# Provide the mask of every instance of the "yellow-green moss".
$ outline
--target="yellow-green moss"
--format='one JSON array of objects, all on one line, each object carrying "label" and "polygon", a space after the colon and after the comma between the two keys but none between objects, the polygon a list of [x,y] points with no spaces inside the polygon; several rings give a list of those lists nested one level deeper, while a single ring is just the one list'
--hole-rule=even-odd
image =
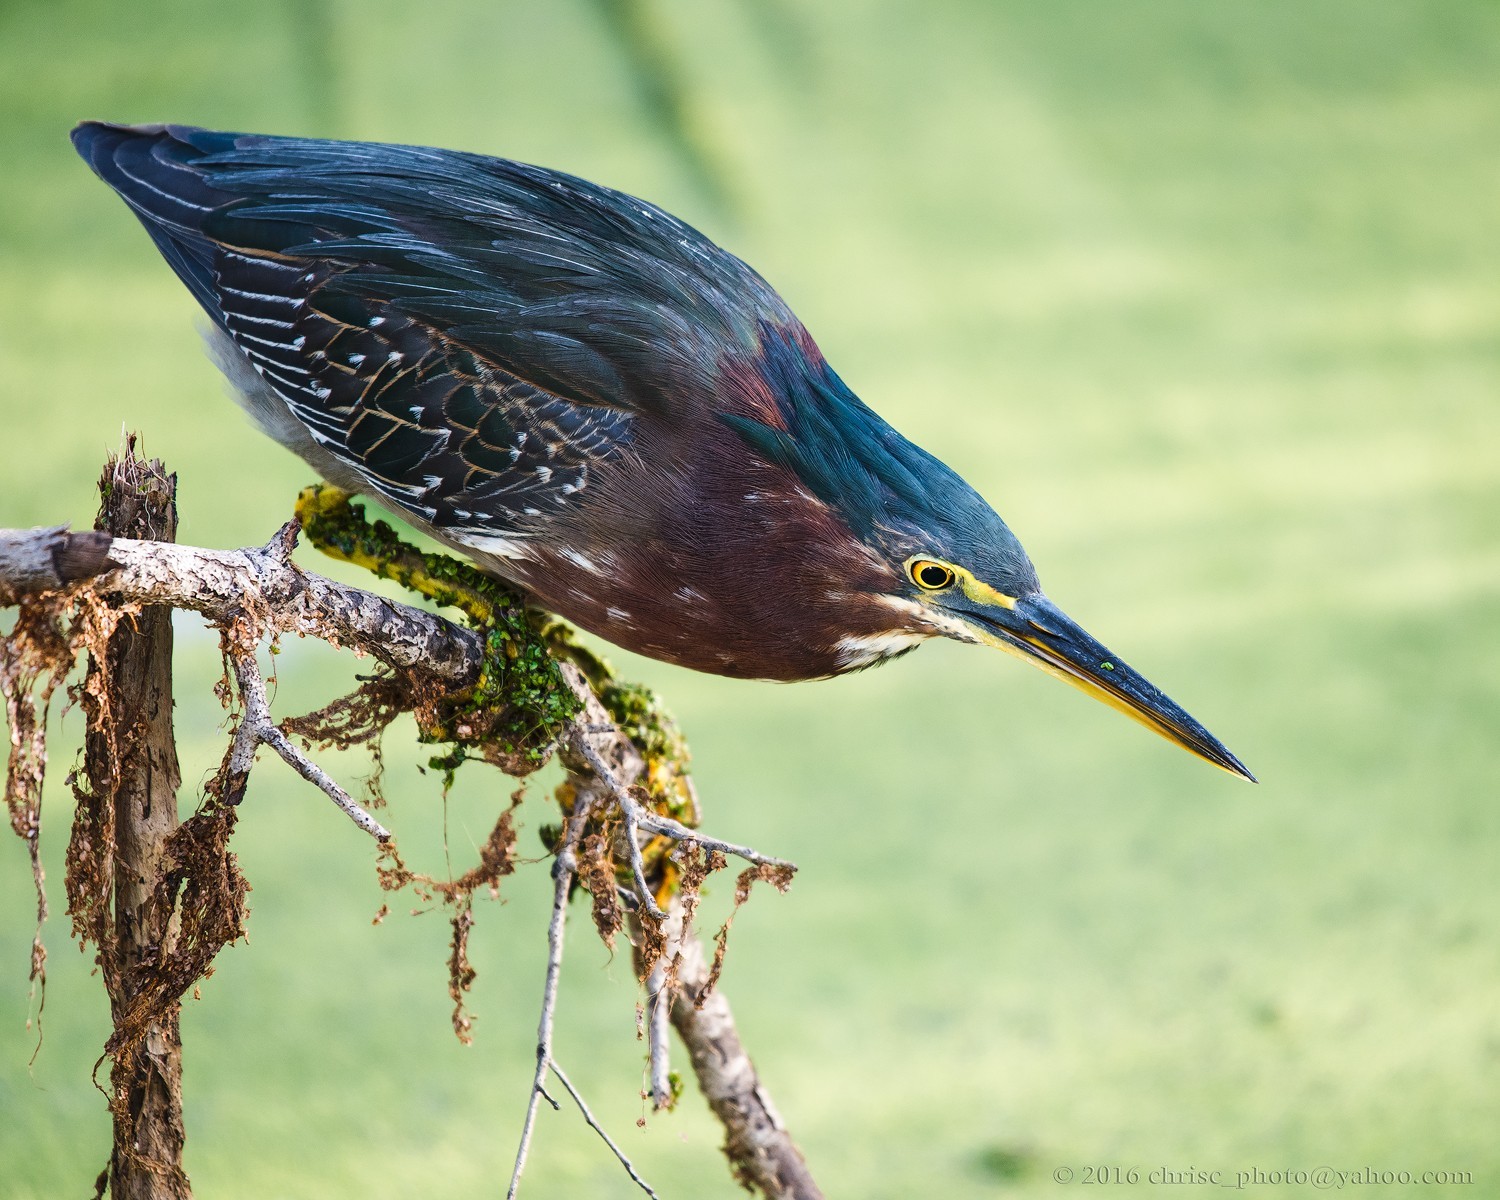
[{"label": "yellow-green moss", "polygon": [[431,599],[436,605],[457,607],[484,642],[480,678],[468,692],[446,704],[437,719],[420,727],[423,741],[455,743],[455,750],[431,761],[449,777],[465,757],[464,745],[495,745],[504,755],[539,764],[560,728],[580,711],[581,703],[564,681],[542,631],[533,622],[519,594],[472,565],[446,555],[423,552],[402,540],[387,522],[366,520],[364,509],[340,489],[322,483],[304,490],[297,503],[296,514],[308,541],[327,555],[354,563]]}]

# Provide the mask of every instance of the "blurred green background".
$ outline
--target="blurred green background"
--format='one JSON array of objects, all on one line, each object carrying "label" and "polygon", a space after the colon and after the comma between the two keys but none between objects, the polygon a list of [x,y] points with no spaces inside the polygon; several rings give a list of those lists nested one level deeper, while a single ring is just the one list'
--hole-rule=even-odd
[{"label": "blurred green background", "polygon": [[[0,4],[0,525],[90,521],[97,468],[126,425],[180,473],[183,541],[222,547],[264,541],[309,473],[245,424],[198,347],[192,303],[123,206],[73,157],[66,131],[84,116],[432,143],[560,167],[663,203],[751,262],[781,290],[856,391],[987,493],[1027,544],[1053,597],[1207,723],[1264,781],[1241,785],[1015,661],[950,644],[850,680],[789,687],[726,682],[619,656],[616,663],[662,690],[691,738],[711,828],[801,864],[790,895],[758,894],[736,923],[724,983],[774,1098],[831,1196],[1057,1196],[1056,1168],[1354,1169],[1471,1171],[1477,1195],[1500,1190],[1500,1009],[1497,726],[1500,721],[1500,10],[1489,0],[1208,5],[1195,0],[794,4],[791,0],[480,0],[453,4],[7,0]],[[370,843],[277,762],[262,761],[237,841],[253,890],[250,932],[184,1010],[190,1174],[204,1197],[498,1196],[525,1104],[541,978],[547,867],[531,866],[477,913],[474,1046],[449,1032],[443,917],[396,912],[380,926]],[[76,712],[57,732],[44,829],[54,910],[44,1043],[33,1067],[26,968],[32,911],[23,846],[0,839],[0,1194],[20,1198],[84,1195],[107,1156],[109,1122],[89,1074],[108,1026],[99,982],[67,939],[60,883]],[[664,1197],[732,1197],[714,1126],[697,1094],[642,1127],[632,973],[576,922],[564,982],[558,1056]],[[633,1188],[575,1114],[543,1112],[526,1194],[629,1197]],[[224,745],[214,638],[180,621],[178,725],[189,800]],[[417,863],[443,870],[443,807],[404,726],[388,737],[390,822]],[[357,664],[320,647],[294,643],[279,659],[283,715],[337,694]],[[470,767],[445,815],[459,870],[512,784]],[[540,783],[523,810],[527,850],[550,812]],[[1450,1194],[1451,1187],[1369,1187],[1362,1194]]]}]

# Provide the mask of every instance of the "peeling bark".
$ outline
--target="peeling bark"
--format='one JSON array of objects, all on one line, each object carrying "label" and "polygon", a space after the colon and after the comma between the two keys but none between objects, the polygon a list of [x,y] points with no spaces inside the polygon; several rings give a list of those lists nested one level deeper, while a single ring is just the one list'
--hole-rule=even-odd
[{"label": "peeling bark", "polygon": [[41,591],[56,590],[76,581],[97,575],[109,565],[108,552],[112,539],[109,534],[99,531],[72,533],[64,525],[45,529],[26,531],[0,531],[0,606],[16,603],[20,596]]},{"label": "peeling bark", "polygon": [[[300,570],[286,559],[287,542],[295,537],[296,525],[290,525],[267,546],[222,551],[118,537],[95,545],[92,555],[70,559],[70,573],[62,577],[64,585],[96,577],[96,588],[125,602],[190,609],[220,622],[250,611],[266,632],[311,636],[367,653],[399,669],[417,668],[456,688],[472,683],[480,670],[479,639],[469,630],[381,596]],[[44,565],[66,551],[68,540],[82,536],[54,527],[28,530],[0,530],[0,605],[48,589],[51,569]],[[4,573],[12,563],[21,564],[14,576]]]}]

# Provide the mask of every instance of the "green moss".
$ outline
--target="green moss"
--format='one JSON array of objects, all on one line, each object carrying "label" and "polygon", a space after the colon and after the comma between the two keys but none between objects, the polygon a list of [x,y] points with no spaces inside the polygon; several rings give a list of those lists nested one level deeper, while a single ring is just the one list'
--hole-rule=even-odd
[{"label": "green moss", "polygon": [[619,681],[608,661],[578,640],[573,627],[552,615],[532,612],[533,623],[554,658],[569,661],[581,671],[618,729],[631,739],[644,758],[647,769],[642,779],[657,810],[691,826],[698,822],[697,806],[688,779],[690,772],[690,753],[685,739],[657,693],[642,685]]},{"label": "green moss", "polygon": [[696,825],[698,816],[688,780],[690,755],[686,742],[675,722],[655,693],[643,685],[618,681],[611,676],[596,692],[617,727],[636,745],[645,760],[647,768],[643,779],[657,809],[689,825]]},{"label": "green moss", "polygon": [[[641,780],[655,809],[693,827],[700,818],[690,776],[687,744],[657,695],[646,687],[619,681],[607,661],[579,642],[572,627],[550,614],[527,609],[521,595],[469,564],[442,554],[423,553],[402,540],[386,521],[367,521],[363,507],[339,489],[320,484],[303,491],[296,507],[307,540],[329,555],[351,562],[426,596],[439,606],[457,606],[484,641],[480,679],[466,693],[421,710],[417,724],[421,741],[451,744],[452,750],[429,759],[431,769],[441,772],[445,789],[451,788],[456,770],[470,757],[482,756],[518,775],[539,767],[562,726],[579,713],[582,705],[560,675],[559,662],[568,661],[580,669],[617,727],[636,745],[646,764]],[[670,838],[656,838],[643,851],[649,877],[660,881],[660,899],[675,886],[677,875]],[[543,831],[543,844],[555,850],[557,832]],[[571,791],[561,788],[558,802],[570,810]],[[630,882],[629,865],[619,865],[621,881]]]},{"label": "green moss", "polygon": [[461,746],[456,746],[450,753],[432,756],[428,761],[428,768],[442,773],[444,790],[448,792],[452,788],[456,771],[467,759],[466,750]]},{"label": "green moss", "polygon": [[560,728],[580,710],[581,704],[563,679],[549,645],[547,627],[536,621],[517,592],[472,565],[443,554],[422,552],[402,540],[387,522],[366,520],[363,506],[351,503],[347,493],[325,484],[303,490],[296,512],[308,541],[325,553],[356,564],[431,599],[439,607],[457,607],[484,642],[479,681],[465,693],[442,704],[434,719],[419,723],[422,741],[454,743],[455,752],[431,760],[450,785],[453,771],[466,759],[463,746],[485,746],[499,751],[509,763],[539,765]]}]

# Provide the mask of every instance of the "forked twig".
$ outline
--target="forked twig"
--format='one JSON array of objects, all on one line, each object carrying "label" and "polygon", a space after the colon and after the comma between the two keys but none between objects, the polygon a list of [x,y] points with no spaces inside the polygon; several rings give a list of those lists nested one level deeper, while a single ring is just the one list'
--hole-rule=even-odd
[{"label": "forked twig", "polygon": [[257,748],[261,745],[269,746],[300,775],[320,789],[360,828],[382,843],[389,841],[392,834],[361,806],[325,771],[297,749],[285,733],[271,719],[265,683],[253,650],[230,650],[229,657],[238,683],[244,710],[229,757],[230,773],[241,777],[248,774]]},{"label": "forked twig", "polygon": [[[640,817],[645,808],[637,804],[629,805],[621,803],[620,809],[625,829],[625,839],[636,889],[641,903],[649,914],[658,921],[665,919],[665,914],[658,904],[647,877],[641,848]],[[592,767],[607,772],[599,777],[613,795],[616,790],[613,780],[602,763],[602,759],[580,738],[581,749]]]},{"label": "forked twig", "polygon": [[582,793],[576,802],[559,845],[553,867],[554,895],[548,930],[548,955],[536,1051],[536,1066],[512,1176],[505,1198],[511,1200],[517,1195],[529,1150],[539,1103],[545,1095],[545,1082],[548,1071],[553,1067],[552,1052],[555,1013],[563,954],[567,901],[577,869],[577,849],[589,812],[589,797]]},{"label": "forked twig", "polygon": [[554,897],[548,932],[548,956],[536,1051],[537,1061],[513,1172],[505,1200],[513,1200],[518,1193],[528,1154],[540,1101],[544,1099],[557,1111],[559,1104],[544,1088],[549,1070],[561,1082],[577,1105],[586,1122],[608,1146],[634,1182],[649,1196],[656,1198],[657,1194],[641,1177],[628,1157],[601,1126],[576,1088],[553,1056],[554,1023],[563,955],[567,902],[578,867],[577,851],[594,799],[586,790],[579,794],[559,845],[553,867]]},{"label": "forked twig", "polygon": [[[674,819],[652,811],[635,798],[630,789],[621,783],[603,758],[591,744],[580,726],[572,731],[574,745],[618,805],[628,828],[669,837],[679,842],[692,844],[709,851],[717,851],[755,864],[795,870],[795,864],[789,861],[765,855],[755,849],[709,836]],[[642,877],[637,879],[647,910],[657,917],[664,916]],[[637,845],[632,864],[640,856]]]}]

